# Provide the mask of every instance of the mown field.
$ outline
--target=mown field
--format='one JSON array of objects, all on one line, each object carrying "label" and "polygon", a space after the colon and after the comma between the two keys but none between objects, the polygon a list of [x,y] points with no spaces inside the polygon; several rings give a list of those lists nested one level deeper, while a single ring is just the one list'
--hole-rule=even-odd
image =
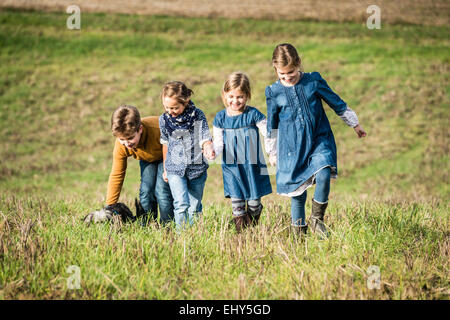
[{"label": "mown field", "polygon": [[[447,26],[383,25],[382,30],[368,30],[362,23],[349,23],[192,18],[92,13],[82,13],[81,31],[67,30],[66,25],[67,14],[2,9],[0,13],[0,208],[0,299],[448,299],[449,293],[449,125],[449,32]],[[231,207],[224,198],[220,164],[211,163],[204,198],[204,220],[182,234],[152,226],[107,224],[86,226],[81,223],[83,215],[104,205],[114,140],[109,129],[110,115],[119,104],[136,105],[144,116],[162,114],[159,92],[167,80],[182,80],[195,91],[194,102],[206,113],[210,126],[216,113],[222,109],[220,89],[227,75],[236,70],[246,71],[252,81],[252,105],[266,112],[264,87],[276,80],[270,61],[274,45],[288,41],[298,47],[306,72],[319,71],[332,87],[357,113],[368,136],[361,140],[325,105],[337,141],[339,178],[332,183],[328,213],[325,220],[332,234],[329,240],[322,241],[312,235],[301,243],[289,230],[289,200],[274,194],[263,198],[264,209],[261,225],[238,235],[230,225]],[[131,206],[138,193],[139,173],[137,161],[130,158],[121,200]],[[71,264],[81,269],[81,289],[70,289],[67,284]],[[369,289],[370,265],[380,269],[380,289]],[[309,216],[312,190],[308,198],[307,211]]]}]

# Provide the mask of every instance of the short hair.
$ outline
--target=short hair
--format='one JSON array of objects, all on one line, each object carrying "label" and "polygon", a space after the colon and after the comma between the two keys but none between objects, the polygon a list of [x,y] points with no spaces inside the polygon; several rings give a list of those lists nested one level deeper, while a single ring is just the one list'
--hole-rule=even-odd
[{"label": "short hair", "polygon": [[164,97],[174,97],[178,102],[183,104],[185,105],[189,102],[191,97],[194,93],[193,91],[186,86],[183,82],[177,81],[171,81],[166,83],[165,83],[164,87],[163,87],[161,95],[161,99],[164,99]]},{"label": "short hair", "polygon": [[222,100],[225,106],[228,107],[227,102],[226,104],[225,94],[230,91],[233,90],[238,89],[245,95],[247,100],[251,100],[251,90],[250,81],[248,77],[245,73],[241,72],[233,72],[233,73],[229,75],[222,88]]},{"label": "short hair", "polygon": [[129,137],[133,136],[137,132],[139,131],[141,124],[141,118],[138,110],[135,106],[127,105],[120,105],[113,113],[111,119],[111,129],[114,136]]},{"label": "short hair", "polygon": [[284,43],[276,46],[273,52],[272,59],[272,64],[275,68],[282,67],[282,68],[286,67],[290,67],[301,68],[301,60],[295,47],[288,43]]}]

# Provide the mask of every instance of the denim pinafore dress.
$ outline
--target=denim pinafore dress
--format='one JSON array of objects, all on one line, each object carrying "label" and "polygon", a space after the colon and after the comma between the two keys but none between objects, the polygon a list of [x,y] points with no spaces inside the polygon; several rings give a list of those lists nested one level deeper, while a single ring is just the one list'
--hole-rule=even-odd
[{"label": "denim pinafore dress", "polygon": [[259,130],[256,124],[260,121],[265,119],[265,116],[255,108],[247,106],[246,110],[240,115],[234,116],[228,116],[226,110],[221,110],[214,119],[213,126],[223,129],[223,139],[222,166],[224,190],[225,197],[247,200],[251,200],[258,199],[265,195],[272,193],[272,189],[261,145]]}]

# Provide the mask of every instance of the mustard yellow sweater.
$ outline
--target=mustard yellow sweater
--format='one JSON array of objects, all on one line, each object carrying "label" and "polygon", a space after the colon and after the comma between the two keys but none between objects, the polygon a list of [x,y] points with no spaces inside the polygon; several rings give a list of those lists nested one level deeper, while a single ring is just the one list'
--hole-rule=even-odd
[{"label": "mustard yellow sweater", "polygon": [[138,160],[144,160],[150,162],[156,161],[162,159],[162,147],[160,140],[159,117],[155,116],[149,116],[141,119],[143,127],[142,135],[138,144],[135,148],[131,149],[124,146],[116,139],[113,152],[113,162],[107,188],[106,205],[117,203],[119,198],[126,172],[127,166],[127,158],[131,156]]}]

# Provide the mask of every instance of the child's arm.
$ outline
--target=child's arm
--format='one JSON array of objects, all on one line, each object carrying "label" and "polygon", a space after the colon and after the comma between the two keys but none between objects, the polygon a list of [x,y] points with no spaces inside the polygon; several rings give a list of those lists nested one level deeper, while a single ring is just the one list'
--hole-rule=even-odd
[{"label": "child's arm", "polygon": [[359,138],[365,137],[366,133],[359,123],[358,118],[355,112],[347,106],[347,109],[340,115],[339,116],[346,124],[354,129],[357,134]]},{"label": "child's arm", "polygon": [[348,106],[328,85],[326,81],[323,79],[319,73],[314,73],[318,78],[317,92],[318,92],[320,96],[336,113],[347,125],[353,128],[357,134],[359,138],[367,136],[364,130],[359,124],[358,118],[355,112],[351,109]]},{"label": "child's arm", "polygon": [[108,182],[107,188],[106,205],[109,205],[117,203],[120,196],[121,191],[126,172],[127,166],[127,156],[122,149],[122,147],[116,139],[113,154],[113,162],[111,171]]},{"label": "child's arm", "polygon": [[212,138],[210,133],[208,124],[206,118],[204,114],[201,110],[198,109],[198,117],[196,121],[200,122],[201,123],[200,132],[200,140],[199,144],[203,151],[203,153],[207,159],[209,159],[215,157],[215,155],[213,147]]},{"label": "child's arm", "polygon": [[162,144],[163,162],[164,171],[163,172],[163,180],[168,183],[166,168],[165,170],[165,165],[167,156],[169,140],[168,134],[166,129],[164,121],[163,116],[160,116],[159,120],[160,134],[160,143]]},{"label": "child's arm", "polygon": [[223,141],[223,129],[221,128],[219,128],[213,125],[213,146],[214,156],[210,158],[207,159],[209,160],[213,160],[217,158],[223,151],[224,142]]},{"label": "child's arm", "polygon": [[167,172],[165,168],[165,164],[167,156],[168,148],[169,147],[165,144],[162,145],[163,161],[163,166],[164,170],[163,173],[163,180],[166,182],[168,182],[167,176]]},{"label": "child's arm", "polygon": [[265,93],[266,97],[267,111],[267,136],[270,138],[276,138],[277,136],[277,132],[279,119],[278,115],[279,109],[275,101],[272,96],[272,92],[270,88],[271,87],[266,87]]},{"label": "child's arm", "polygon": [[276,134],[273,138],[268,137],[267,130],[267,121],[268,120],[264,119],[256,123],[256,125],[260,131],[264,138],[265,151],[269,156],[269,161],[272,166],[276,166],[276,157],[277,153],[276,146],[277,142],[277,138]]}]

